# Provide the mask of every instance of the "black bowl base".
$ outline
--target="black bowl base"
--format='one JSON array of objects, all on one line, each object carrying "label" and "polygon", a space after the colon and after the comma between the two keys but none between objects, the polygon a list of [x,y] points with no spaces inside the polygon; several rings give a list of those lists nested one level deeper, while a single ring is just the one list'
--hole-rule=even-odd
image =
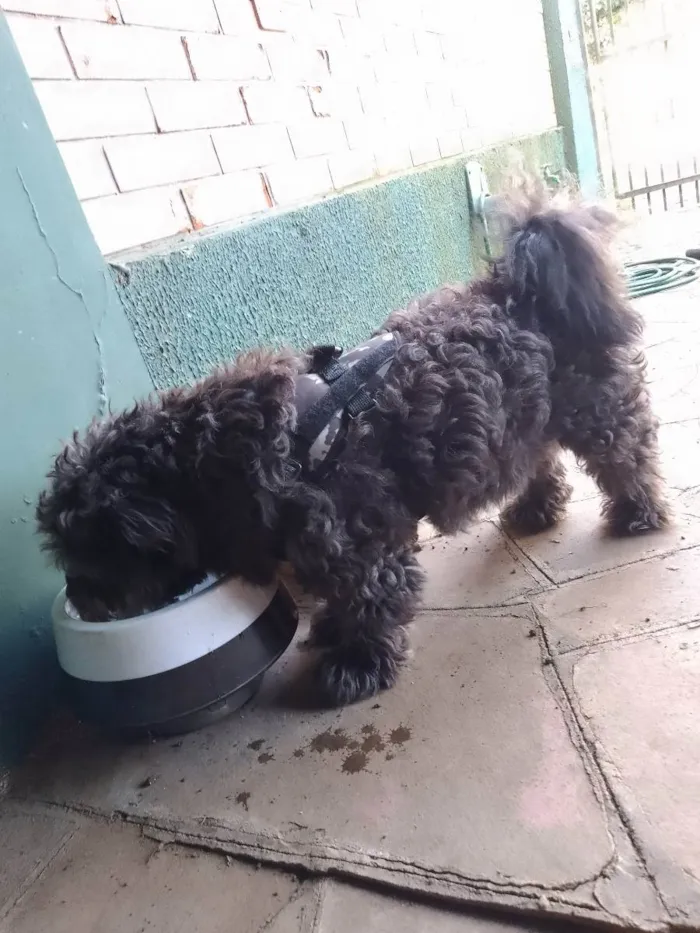
[{"label": "black bowl base", "polygon": [[183,714],[166,721],[132,727],[117,728],[114,732],[127,739],[136,739],[146,737],[169,737],[181,735],[202,729],[221,721],[240,709],[258,694],[265,674],[261,674],[247,684],[234,691],[226,697],[209,706],[199,710]]}]

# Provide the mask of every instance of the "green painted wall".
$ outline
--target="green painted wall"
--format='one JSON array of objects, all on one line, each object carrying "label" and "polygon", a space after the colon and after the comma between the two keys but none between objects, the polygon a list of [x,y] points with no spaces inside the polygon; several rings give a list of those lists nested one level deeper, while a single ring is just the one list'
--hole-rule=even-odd
[{"label": "green painted wall", "polygon": [[96,246],[3,17],[0,12],[0,292],[0,403],[2,410],[0,473],[0,768],[13,763],[26,748],[51,699],[55,675],[54,651],[49,626],[49,605],[62,583],[57,573],[48,570],[33,533],[33,506],[54,452],[75,427],[82,427],[109,404],[119,407],[150,390],[152,384],[116,294],[106,266]]},{"label": "green painted wall", "polygon": [[[467,279],[475,270],[474,252],[482,249],[470,232],[464,163],[455,161],[349,192],[314,205],[213,234],[190,237],[183,245],[122,258],[122,266],[113,269],[114,280],[154,382],[161,387],[195,379],[246,346],[285,342],[300,348],[319,341],[351,346],[377,327],[390,310],[403,305],[410,297],[446,282]],[[563,149],[558,130],[544,135],[477,154],[495,184],[511,158],[514,144],[531,169],[563,167]]]}]

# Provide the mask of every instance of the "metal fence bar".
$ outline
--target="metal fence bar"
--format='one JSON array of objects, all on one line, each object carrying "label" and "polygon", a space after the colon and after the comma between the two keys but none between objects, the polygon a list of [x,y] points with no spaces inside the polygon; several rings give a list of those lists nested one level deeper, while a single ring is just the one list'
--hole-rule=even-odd
[{"label": "metal fence bar", "polygon": [[607,16],[610,35],[611,42],[614,46],[615,42],[614,12],[613,9],[613,0],[607,0]]},{"label": "metal fence bar", "polygon": [[597,11],[596,4],[597,0],[583,0],[586,2],[590,17],[591,32],[593,40],[595,60],[596,62],[600,61],[601,55],[601,46],[597,18]]},{"label": "metal fence bar", "polygon": [[[657,192],[687,184],[697,184],[700,180],[700,172],[678,178],[667,180],[663,182],[646,185],[639,187],[634,187],[632,179],[631,168],[628,175],[630,186],[629,190],[621,192],[617,195],[621,199],[634,199]],[[649,174],[645,172],[647,178]]]},{"label": "metal fence bar", "polygon": [[[668,203],[667,190],[664,186],[662,189],[662,195],[664,206],[664,210],[668,212]],[[665,180],[663,162],[660,165],[660,172],[661,182],[664,184]]]}]

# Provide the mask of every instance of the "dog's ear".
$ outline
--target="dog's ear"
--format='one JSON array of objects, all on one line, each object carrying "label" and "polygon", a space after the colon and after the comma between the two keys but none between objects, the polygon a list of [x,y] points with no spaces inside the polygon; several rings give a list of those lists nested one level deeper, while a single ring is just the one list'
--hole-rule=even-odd
[{"label": "dog's ear", "polygon": [[202,384],[200,395],[201,413],[198,420],[199,433],[197,447],[198,463],[204,473],[213,473],[221,478],[236,473],[246,478],[254,492],[275,492],[288,482],[288,464],[295,413],[294,402],[294,378],[298,370],[298,361],[290,354],[276,354],[260,351],[253,351],[239,357],[234,365],[211,377]]},{"label": "dog's ear", "polygon": [[137,499],[122,497],[111,506],[112,517],[116,522],[121,536],[132,547],[145,553],[168,555],[184,568],[196,566],[197,558],[196,535],[187,518],[164,499],[140,497]]}]

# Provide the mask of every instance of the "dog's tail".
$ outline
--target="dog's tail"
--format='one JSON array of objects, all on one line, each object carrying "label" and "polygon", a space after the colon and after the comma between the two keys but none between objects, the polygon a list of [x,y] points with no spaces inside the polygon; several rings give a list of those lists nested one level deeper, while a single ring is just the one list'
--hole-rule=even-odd
[{"label": "dog's tail", "polygon": [[600,205],[587,205],[573,196],[550,196],[543,184],[523,181],[496,206],[503,246],[503,256],[495,263],[497,279],[505,285],[512,300],[513,312],[523,318],[523,323],[534,318],[546,335],[584,346],[608,346],[630,344],[638,339],[642,330],[641,318],[630,305],[621,271],[613,260],[611,246],[618,224],[615,214]]}]

